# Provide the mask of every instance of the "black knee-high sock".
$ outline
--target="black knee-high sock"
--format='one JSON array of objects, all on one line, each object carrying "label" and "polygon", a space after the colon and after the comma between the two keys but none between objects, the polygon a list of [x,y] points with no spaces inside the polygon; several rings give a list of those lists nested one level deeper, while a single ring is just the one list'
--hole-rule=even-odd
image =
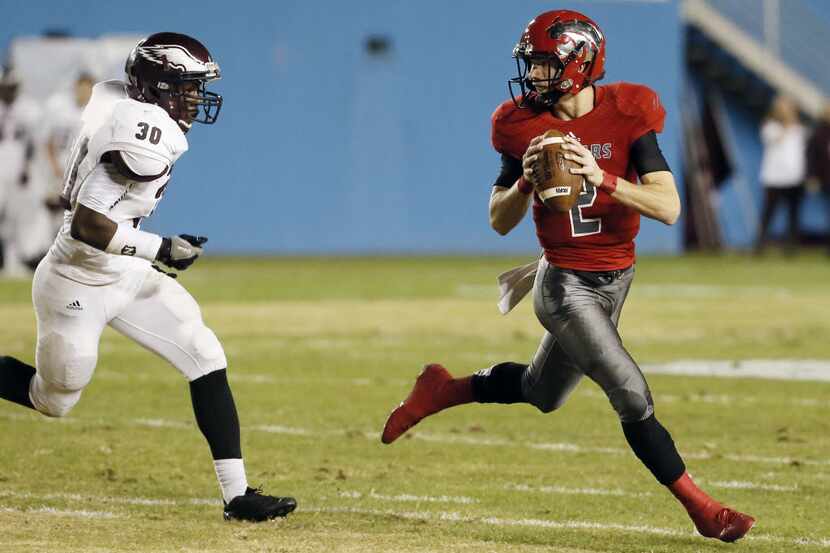
[{"label": "black knee-high sock", "polygon": [[191,397],[194,411],[198,426],[205,437],[210,447],[213,459],[242,459],[238,415],[230,388],[228,384],[226,370],[222,369],[208,374],[190,382]]},{"label": "black knee-high sock", "polygon": [[472,380],[473,395],[476,401],[482,403],[497,403],[512,404],[526,401],[522,392],[522,376],[529,365],[510,362],[506,362],[495,365],[490,368],[479,371],[473,375]]},{"label": "black knee-high sock", "polygon": [[29,408],[34,409],[29,397],[29,386],[32,378],[36,372],[35,368],[12,357],[6,356],[0,357],[0,397]]},{"label": "black knee-high sock", "polygon": [[645,420],[629,423],[623,423],[622,425],[625,436],[634,453],[651,472],[660,483],[667,486],[676,481],[685,471],[685,466],[668,431],[657,420],[653,414]]}]

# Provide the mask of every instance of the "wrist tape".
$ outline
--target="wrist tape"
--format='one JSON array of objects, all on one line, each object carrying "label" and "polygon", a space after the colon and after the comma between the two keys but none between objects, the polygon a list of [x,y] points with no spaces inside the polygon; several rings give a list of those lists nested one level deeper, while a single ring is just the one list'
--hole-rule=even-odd
[{"label": "wrist tape", "polygon": [[522,176],[516,182],[517,189],[522,193],[526,195],[531,194],[534,190],[534,186]]},{"label": "wrist tape", "polygon": [[133,228],[130,224],[119,224],[115,233],[104,251],[112,254],[139,257],[150,261],[154,261],[161,245],[162,241],[162,237],[158,235]]},{"label": "wrist tape", "polygon": [[603,171],[603,178],[602,182],[598,188],[605,190],[610,196],[616,190],[617,186],[617,176],[612,174],[608,172]]}]

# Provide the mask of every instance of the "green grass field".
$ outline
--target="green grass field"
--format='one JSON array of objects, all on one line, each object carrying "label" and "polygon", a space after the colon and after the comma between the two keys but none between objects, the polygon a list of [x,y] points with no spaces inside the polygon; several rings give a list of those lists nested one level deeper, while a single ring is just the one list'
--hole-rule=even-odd
[{"label": "green grass field", "polygon": [[[437,258],[353,258],[205,259],[181,277],[225,346],[243,429],[243,446],[251,484],[299,498],[299,510],[287,520],[258,525],[223,522],[209,451],[193,421],[187,384],[173,368],[110,330],[103,337],[96,375],[75,410],[66,419],[50,420],[10,404],[0,404],[0,551],[43,552],[175,551],[364,552],[698,552],[732,550],[757,552],[830,551],[830,382],[651,375],[649,379],[661,421],[670,429],[695,478],[718,499],[755,515],[759,522],[748,538],[733,547],[696,536],[685,513],[629,452],[612,409],[596,385],[584,380],[564,409],[544,416],[528,406],[464,406],[430,418],[392,446],[382,446],[378,434],[389,411],[404,397],[424,362],[439,361],[460,375],[503,360],[528,361],[542,333],[527,301],[506,318],[497,314],[495,275],[527,259],[441,257]],[[816,254],[792,259],[729,257],[642,258],[621,322],[621,333],[633,356],[643,364],[677,360],[830,359],[830,260]],[[0,352],[33,362],[35,335],[28,281],[0,281]]]}]

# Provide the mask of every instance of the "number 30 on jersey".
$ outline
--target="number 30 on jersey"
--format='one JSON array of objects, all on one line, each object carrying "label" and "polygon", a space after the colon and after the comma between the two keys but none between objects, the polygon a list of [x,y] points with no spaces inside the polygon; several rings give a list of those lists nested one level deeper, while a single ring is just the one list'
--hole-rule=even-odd
[{"label": "number 30 on jersey", "polygon": [[154,145],[159,144],[161,137],[161,129],[155,126],[151,127],[147,122],[139,122],[138,125],[139,130],[134,137],[140,140],[145,140],[149,139],[149,142]]}]

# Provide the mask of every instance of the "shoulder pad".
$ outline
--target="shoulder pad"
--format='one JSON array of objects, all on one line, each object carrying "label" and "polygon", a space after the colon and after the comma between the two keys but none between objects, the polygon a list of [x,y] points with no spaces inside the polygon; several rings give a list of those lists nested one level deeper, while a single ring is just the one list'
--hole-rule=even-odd
[{"label": "shoulder pad", "polygon": [[655,91],[646,86],[632,83],[621,82],[608,86],[612,89],[618,110],[622,113],[637,120],[638,137],[650,130],[657,132],[662,132],[666,113]]},{"label": "shoulder pad", "polygon": [[100,155],[107,151],[116,150],[150,158],[171,166],[188,148],[187,140],[178,125],[158,106],[129,99],[122,99],[114,105],[109,123],[103,126],[93,139],[93,145],[89,151],[96,151]]},{"label": "shoulder pad", "polygon": [[511,98],[498,106],[491,116],[491,141],[494,148],[497,152],[509,155],[516,158],[522,158],[526,144],[521,144],[521,140],[518,140],[520,131],[524,122],[537,115],[532,109],[518,109]]},{"label": "shoulder pad", "polygon": [[150,177],[157,178],[163,175],[168,169],[168,165],[164,162],[142,154],[126,151],[115,152],[129,173],[124,175],[131,178],[139,177],[139,179],[146,177]]}]

